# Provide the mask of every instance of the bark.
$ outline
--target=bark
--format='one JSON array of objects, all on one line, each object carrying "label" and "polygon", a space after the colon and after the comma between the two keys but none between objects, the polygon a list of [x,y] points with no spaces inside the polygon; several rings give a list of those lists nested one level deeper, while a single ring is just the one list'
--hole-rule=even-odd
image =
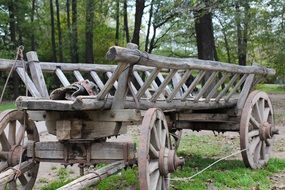
[{"label": "bark", "polygon": [[130,41],[130,37],[128,23],[128,17],[127,6],[128,8],[127,0],[124,0],[124,26],[126,37],[126,42],[129,43]]},{"label": "bark", "polygon": [[[32,29],[31,34],[31,50],[34,51],[36,50],[35,34],[34,29]],[[36,0],[32,0],[32,5],[31,20],[32,26],[34,26],[34,20],[35,10]]]},{"label": "bark", "polygon": [[69,41],[68,43],[70,52],[70,57],[72,57],[72,45],[71,40],[72,42],[72,35],[71,37],[72,32],[71,28],[70,13],[70,0],[66,0],[66,6],[67,22],[67,30]]},{"label": "bark", "polygon": [[86,47],[85,51],[86,55],[86,63],[92,63],[94,62],[93,47],[93,34],[94,16],[94,1],[92,0],[87,0],[86,3],[86,44],[85,48]]},{"label": "bark", "polygon": [[54,17],[53,1],[54,0],[50,0],[50,8],[51,24],[51,34],[52,50],[52,60],[53,62],[57,62],[56,49],[55,36],[55,32]]},{"label": "bark", "polygon": [[59,61],[62,62],[63,62],[63,56],[62,41],[61,25],[60,18],[60,11],[59,2],[60,1],[56,0],[56,9],[57,23],[58,39],[59,51],[58,49],[59,53]]},{"label": "bark", "polygon": [[119,6],[120,4],[120,0],[117,0],[116,3],[116,28],[115,41],[115,45],[119,45],[119,20],[120,10]]},{"label": "bark", "polygon": [[71,39],[72,47],[72,61],[73,63],[77,63],[79,62],[78,47],[78,42],[77,25],[77,2],[76,0],[72,0],[72,33],[71,37],[72,41]]},{"label": "bark", "polygon": [[143,13],[145,6],[145,0],[136,0],[136,4],[135,21],[134,30],[132,39],[132,43],[134,43],[138,45],[139,47],[140,37],[140,32],[142,19]]},{"label": "bark", "polygon": [[153,3],[154,0],[152,0],[151,3],[149,13],[149,18],[148,22],[147,31],[145,45],[145,51],[148,52],[149,38],[151,25],[152,21],[153,9],[153,5],[154,1]]}]

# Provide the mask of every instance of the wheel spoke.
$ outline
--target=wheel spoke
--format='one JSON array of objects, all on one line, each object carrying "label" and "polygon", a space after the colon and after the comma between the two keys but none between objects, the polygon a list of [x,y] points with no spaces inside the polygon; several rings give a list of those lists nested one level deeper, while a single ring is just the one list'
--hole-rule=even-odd
[{"label": "wheel spoke", "polygon": [[251,115],[250,118],[250,123],[257,128],[261,127],[260,126],[259,122]]},{"label": "wheel spoke", "polygon": [[260,118],[262,119],[261,122],[265,121],[263,119],[265,118],[263,117],[264,115],[265,101],[263,98],[259,101],[259,108],[261,117]]},{"label": "wheel spoke", "polygon": [[258,103],[256,103],[255,106],[254,105],[257,115],[259,123],[260,122],[262,122],[262,117]]},{"label": "wheel spoke", "polygon": [[247,144],[250,146],[248,148],[250,153],[253,154],[254,154],[254,152],[256,148],[256,147],[258,144],[260,140],[259,137],[255,137],[257,138],[252,138],[254,139],[250,142],[252,143]]},{"label": "wheel spoke", "polygon": [[156,190],[162,190],[162,183],[163,177],[161,176],[160,175],[157,183]]},{"label": "wheel spoke", "polygon": [[25,127],[24,126],[20,126],[17,133],[16,141],[16,145],[20,145],[22,141],[22,140],[24,137],[25,131]]},{"label": "wheel spoke", "polygon": [[14,145],[15,143],[16,128],[16,121],[11,121],[9,124],[9,125],[8,140],[10,144],[10,145]]},{"label": "wheel spoke", "polygon": [[166,143],[166,138],[167,134],[166,129],[164,129],[162,130],[161,139],[161,146],[165,147]]},{"label": "wheel spoke", "polygon": [[0,134],[0,141],[2,146],[2,150],[7,151],[8,151],[12,148],[11,147],[4,131]]},{"label": "wheel spoke", "polygon": [[155,188],[157,184],[160,176],[160,174],[158,170],[156,170],[152,175],[151,173],[150,182],[151,189],[153,189],[154,186]]},{"label": "wheel spoke", "polygon": [[261,159],[265,160],[265,153],[266,155],[265,151],[266,147],[265,148],[266,144],[263,140],[262,142],[261,153]]},{"label": "wheel spoke", "polygon": [[248,133],[248,138],[250,139],[251,138],[259,135],[259,130],[253,130]]},{"label": "wheel spoke", "polygon": [[259,158],[260,160],[261,153],[262,141],[259,141],[254,151],[254,158],[255,162],[258,162]]},{"label": "wheel spoke", "polygon": [[268,121],[269,114],[270,112],[270,108],[265,108],[263,116],[263,120],[264,122]]},{"label": "wheel spoke", "polygon": [[155,143],[155,145],[158,147],[156,147],[159,151],[160,146],[160,142],[158,134],[157,129],[158,128],[154,127],[153,126],[152,131],[154,135],[155,136],[151,139],[154,139]]},{"label": "wheel spoke", "polygon": [[157,158],[159,158],[159,154],[152,144],[150,144],[150,150],[153,155]]},{"label": "wheel spoke", "polygon": [[151,174],[158,169],[158,160],[153,160],[149,162],[149,173]]}]

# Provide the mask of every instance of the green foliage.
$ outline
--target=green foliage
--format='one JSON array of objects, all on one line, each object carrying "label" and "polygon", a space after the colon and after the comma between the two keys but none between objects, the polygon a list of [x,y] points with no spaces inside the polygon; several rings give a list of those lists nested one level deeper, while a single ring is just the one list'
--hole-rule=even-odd
[{"label": "green foliage", "polygon": [[0,106],[0,112],[3,111],[7,110],[8,109],[15,109],[16,107],[15,103],[9,102],[3,102],[5,103],[1,103]]},{"label": "green foliage", "polygon": [[281,94],[285,93],[285,87],[284,85],[274,84],[258,84],[256,87],[257,90],[259,90],[269,93]]}]

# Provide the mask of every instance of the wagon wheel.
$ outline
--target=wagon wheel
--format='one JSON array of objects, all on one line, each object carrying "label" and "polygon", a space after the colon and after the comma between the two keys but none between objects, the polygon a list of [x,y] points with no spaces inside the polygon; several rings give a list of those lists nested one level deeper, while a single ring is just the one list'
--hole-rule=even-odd
[{"label": "wagon wheel", "polygon": [[[26,156],[26,147],[21,145],[23,140],[39,141],[39,137],[37,129],[34,122],[28,119],[26,114],[22,111],[12,110],[1,112],[0,117],[0,143],[1,147],[0,152],[0,173],[18,164],[22,155],[22,162],[29,160]],[[16,188],[30,190],[33,186],[35,182],[37,176],[39,165],[38,161],[37,163],[33,163],[32,167],[24,168],[20,171],[20,176],[14,180],[5,185],[11,190],[18,189]],[[26,125],[26,129],[24,129],[24,121]]]},{"label": "wagon wheel", "polygon": [[182,130],[178,130],[176,128],[175,131],[168,132],[170,133],[170,142],[173,149],[177,150],[179,147],[182,135]]},{"label": "wagon wheel", "polygon": [[267,94],[263,92],[259,91],[253,91],[248,97],[244,106],[241,117],[240,126],[240,146],[242,150],[247,148],[247,150],[242,152],[242,157],[244,162],[247,167],[254,169],[259,168],[263,166],[268,162],[270,155],[272,139],[273,135],[278,133],[278,131],[275,127],[274,122],[273,110],[271,102]]},{"label": "wagon wheel", "polygon": [[164,115],[162,111],[155,108],[150,108],[146,113],[143,120],[141,128],[140,139],[138,154],[138,164],[139,170],[140,190],[150,190],[155,189],[159,190],[163,189],[164,190],[168,189],[170,181],[170,173],[174,172],[176,168],[184,163],[184,159],[177,157],[175,150],[171,150],[170,137],[168,131],[167,123]]}]

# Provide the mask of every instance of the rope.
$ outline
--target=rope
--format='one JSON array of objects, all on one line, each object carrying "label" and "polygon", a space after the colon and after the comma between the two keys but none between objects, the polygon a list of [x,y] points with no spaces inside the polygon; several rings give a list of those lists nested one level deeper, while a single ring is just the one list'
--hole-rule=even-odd
[{"label": "rope", "polygon": [[247,150],[248,149],[243,149],[241,150],[236,152],[224,157],[217,160],[200,171],[193,175],[189,177],[177,178],[173,178],[169,180],[176,181],[189,181],[198,175],[202,173],[214,165],[221,161],[233,156],[241,153],[242,152]]},{"label": "rope", "polygon": [[18,47],[17,50],[16,55],[14,60],[15,60],[10,70],[6,80],[3,88],[2,91],[0,99],[0,103],[2,102],[4,94],[10,78],[12,73],[15,68],[18,58],[20,55],[21,54],[23,56],[24,45],[23,47],[22,45]]}]

